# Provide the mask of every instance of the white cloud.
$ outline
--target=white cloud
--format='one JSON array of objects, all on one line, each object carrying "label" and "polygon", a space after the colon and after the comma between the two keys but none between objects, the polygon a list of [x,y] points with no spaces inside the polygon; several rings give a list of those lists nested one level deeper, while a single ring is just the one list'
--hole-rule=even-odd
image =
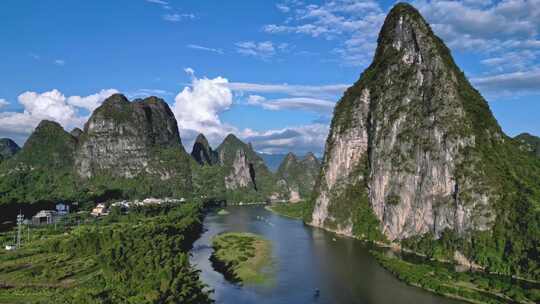
[{"label": "white cloud", "polygon": [[79,96],[71,96],[67,98],[67,103],[76,107],[82,108],[87,110],[91,112],[99,106],[105,99],[114,94],[119,92],[115,89],[104,89],[100,91],[100,92],[83,97]]},{"label": "white cloud", "polygon": [[342,64],[357,66],[366,65],[370,61],[375,48],[376,37],[384,19],[385,14],[377,1],[362,1],[339,0],[335,1],[325,1],[319,5],[313,4],[306,4],[297,1],[288,3],[288,10],[280,10],[290,16],[281,24],[269,24],[264,26],[263,30],[268,33],[290,33],[310,36],[316,38],[321,38],[340,41],[334,51],[340,58]]},{"label": "white cloud", "polygon": [[9,105],[9,102],[6,102],[8,101],[2,98],[0,98],[0,108],[7,107],[5,106]]},{"label": "white cloud", "polygon": [[247,142],[251,142],[253,146],[257,151],[267,153],[286,153],[292,151],[299,154],[304,154],[308,152],[313,152],[320,155],[324,149],[325,142],[329,131],[329,126],[326,124],[311,124],[309,125],[299,126],[267,131],[259,132],[248,129],[242,131],[240,137]]},{"label": "white cloud", "polygon": [[257,83],[235,82],[226,83],[226,86],[235,91],[259,93],[274,93],[283,94],[300,97],[329,98],[339,98],[350,85],[351,84],[344,84],[322,85],[318,86],[302,85],[276,84],[263,84]]},{"label": "white cloud", "polygon": [[178,22],[185,19],[195,19],[195,15],[191,13],[182,13],[184,14],[176,13],[172,13],[170,14],[165,14],[162,16],[163,20],[171,22]]},{"label": "white cloud", "polygon": [[236,49],[239,54],[246,55],[256,57],[263,59],[268,59],[276,54],[276,49],[271,41],[256,42],[250,41],[245,41],[243,42],[239,42],[235,44],[237,48]]},{"label": "white cloud", "polygon": [[59,66],[64,66],[66,64],[65,60],[60,59],[56,59],[55,61],[54,59],[54,64],[58,65]]},{"label": "white cloud", "polygon": [[500,74],[474,78],[470,80],[479,87],[489,93],[510,93],[517,94],[518,92],[525,93],[540,93],[540,69],[536,69],[523,72],[517,72]]},{"label": "white cloud", "polygon": [[327,114],[332,113],[335,103],[330,101],[319,99],[303,97],[291,98],[281,98],[269,100],[261,96],[257,95],[249,95],[247,102],[248,105],[259,106],[265,109],[274,111],[285,110],[300,110],[313,112],[323,114]]},{"label": "white cloud", "polygon": [[167,1],[159,0],[146,0],[147,2],[157,4],[164,5],[168,5],[168,2]]},{"label": "white cloud", "polygon": [[6,137],[14,138],[21,144],[42,119],[53,120],[61,124],[64,128],[69,129],[75,127],[81,127],[88,117],[83,111],[92,109],[117,90],[110,89],[108,90],[103,90],[95,94],[83,97],[79,96],[71,96],[67,97],[58,90],[54,89],[43,93],[29,92],[24,92],[18,96],[18,101],[23,107],[23,112],[0,112],[0,135]]},{"label": "white cloud", "polygon": [[175,98],[175,102],[171,108],[176,117],[181,131],[182,139],[188,148],[190,145],[197,133],[203,133],[208,137],[209,141],[215,144],[227,134],[233,132],[237,132],[235,128],[224,123],[220,119],[219,114],[229,109],[233,103],[233,95],[230,89],[225,85],[229,82],[226,78],[218,77],[212,79],[206,78],[197,79],[194,75],[193,69],[187,68],[186,70],[192,77],[192,81],[191,86],[184,88]]},{"label": "white cloud", "polygon": [[286,5],[281,3],[277,3],[279,4],[276,4],[276,8],[281,11],[285,13],[286,13],[290,11],[290,8]]},{"label": "white cloud", "polygon": [[173,95],[173,93],[165,90],[159,89],[151,89],[143,88],[134,91],[128,92],[125,94],[129,100],[130,99],[143,98],[151,96],[156,96],[160,97],[169,96]]},{"label": "white cloud", "polygon": [[194,44],[188,44],[187,47],[192,49],[205,51],[212,52],[219,54],[223,54],[224,53],[223,50],[219,49],[202,46]]},{"label": "white cloud", "polygon": [[[246,142],[252,142],[255,148],[259,151],[271,153],[280,153],[292,151],[303,153],[311,151],[318,153],[322,152],[328,131],[328,123],[315,123],[304,126],[294,126],[276,130],[256,131],[249,129],[240,129],[221,120],[220,115],[234,106],[234,92],[239,90],[252,92],[289,94],[290,93],[303,93],[314,95],[341,94],[346,85],[313,86],[254,84],[255,83],[230,83],[225,77],[207,78],[197,78],[193,69],[187,67],[185,71],[191,76],[191,85],[183,88],[181,92],[176,96],[172,109],[178,122],[182,140],[186,148],[190,150],[197,134],[203,132],[213,146],[217,146],[227,134],[234,133]],[[304,96],[297,98],[281,98],[267,100],[264,96],[250,95],[247,99],[248,103],[272,110],[281,110],[285,109],[310,111],[325,115],[333,108],[334,102]]]}]

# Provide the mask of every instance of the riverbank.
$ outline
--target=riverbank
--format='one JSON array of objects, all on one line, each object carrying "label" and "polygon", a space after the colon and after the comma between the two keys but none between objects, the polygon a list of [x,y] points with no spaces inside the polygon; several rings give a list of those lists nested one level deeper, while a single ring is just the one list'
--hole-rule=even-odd
[{"label": "riverbank", "polygon": [[376,251],[372,251],[372,253],[381,265],[401,280],[410,285],[422,288],[429,291],[448,297],[462,300],[474,303],[491,303],[495,304],[512,303],[524,303],[531,304],[540,302],[540,289],[534,284],[528,284],[524,282],[517,285],[514,278],[493,275],[489,275],[479,272],[456,272],[445,266],[430,263],[422,264],[416,264],[404,260],[391,254],[386,254]]},{"label": "riverbank", "polygon": [[306,210],[308,210],[309,202],[305,201],[294,203],[278,203],[271,205],[265,207],[265,209],[277,214],[290,218],[299,220],[303,220],[306,216]]},{"label": "riverbank", "polygon": [[215,236],[212,240],[212,246],[214,251],[210,258],[215,269],[223,274],[227,280],[235,283],[246,284],[268,284],[271,278],[267,267],[271,265],[271,242],[258,235],[250,233],[226,233]]}]

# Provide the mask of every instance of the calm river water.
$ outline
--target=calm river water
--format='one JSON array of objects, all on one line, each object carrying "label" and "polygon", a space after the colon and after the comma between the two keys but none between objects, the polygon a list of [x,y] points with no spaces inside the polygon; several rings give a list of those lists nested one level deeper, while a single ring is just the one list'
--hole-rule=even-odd
[{"label": "calm river water", "polygon": [[[461,302],[440,297],[417,288],[408,286],[398,280],[377,264],[376,260],[370,255],[365,244],[353,239],[338,237],[322,230],[305,226],[301,221],[285,218],[268,211],[261,206],[228,207],[229,215],[218,215],[212,212],[206,216],[204,224],[206,231],[194,245],[191,261],[201,272],[201,279],[214,290],[213,297],[217,303],[241,304],[245,303],[270,304],[293,304],[312,303],[345,304],[360,303],[364,304],[401,303],[425,304],[429,303],[456,304]],[[273,270],[275,274],[274,282],[266,286],[238,286],[225,280],[221,274],[213,270],[209,260],[212,250],[209,243],[213,236],[223,232],[250,232],[260,234],[273,242]],[[319,298],[313,295],[316,289],[320,290]]]}]

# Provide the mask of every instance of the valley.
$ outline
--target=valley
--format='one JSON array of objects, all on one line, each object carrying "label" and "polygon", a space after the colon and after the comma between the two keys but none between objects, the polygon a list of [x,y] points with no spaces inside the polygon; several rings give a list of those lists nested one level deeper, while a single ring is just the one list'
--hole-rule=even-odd
[{"label": "valley", "polygon": [[[335,105],[322,157],[311,152],[273,154],[263,153],[245,138],[256,140],[264,133],[223,127],[217,145],[215,133],[190,135],[194,146],[188,152],[180,126],[200,112],[178,114],[178,104],[173,107],[161,97],[149,96],[141,98],[115,92],[89,110],[82,129],[65,130],[60,122],[42,118],[20,148],[11,138],[0,139],[0,244],[0,303],[337,303],[524,303],[540,303],[540,138],[524,132],[512,138],[503,131],[488,104],[454,60],[451,51],[414,6],[400,2],[390,9],[381,26],[373,60]],[[269,131],[272,140],[294,151],[296,144]],[[252,95],[245,104],[256,105],[265,98]],[[196,78],[192,69],[185,68],[194,82],[209,80]],[[177,100],[195,92],[188,89],[177,96]],[[289,100],[274,99],[273,109]],[[221,124],[216,114],[205,120]]]}]

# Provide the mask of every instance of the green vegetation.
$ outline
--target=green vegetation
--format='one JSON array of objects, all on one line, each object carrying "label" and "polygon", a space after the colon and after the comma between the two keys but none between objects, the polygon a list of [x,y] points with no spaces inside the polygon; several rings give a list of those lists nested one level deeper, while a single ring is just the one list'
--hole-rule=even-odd
[{"label": "green vegetation", "polygon": [[[289,152],[280,165],[276,173],[277,178],[281,179],[286,182],[288,190],[285,189],[286,193],[293,189],[298,192],[302,199],[310,198],[312,194],[320,169],[320,164],[314,155],[310,153],[302,159],[297,159],[295,155]],[[283,189],[275,189],[278,191],[283,191]]]},{"label": "green vegetation", "polygon": [[519,144],[521,144],[524,150],[529,152],[538,157],[540,157],[540,137],[534,136],[530,134],[526,133],[521,133],[523,134],[520,134],[514,138]]},{"label": "green vegetation", "polygon": [[271,243],[260,236],[249,233],[226,233],[215,236],[212,241],[214,251],[211,257],[212,262],[217,271],[221,271],[228,280],[239,283],[252,284],[262,284],[270,282],[270,273],[268,268],[271,262]]},{"label": "green vegetation", "polygon": [[219,215],[229,215],[230,213],[230,212],[224,209],[220,209],[217,213]]},{"label": "green vegetation", "polygon": [[189,263],[188,253],[193,243],[200,234],[202,227],[201,223],[202,211],[200,205],[195,203],[186,204],[132,209],[128,215],[121,215],[118,211],[101,220],[84,222],[80,225],[67,225],[55,231],[52,226],[33,230],[33,241],[19,250],[2,254],[0,258],[0,303],[198,303],[210,303],[209,295],[203,290],[205,286],[199,281],[198,272]]},{"label": "green vegetation", "polygon": [[312,210],[311,205],[309,201],[301,201],[296,203],[277,203],[266,207],[266,209],[276,213],[280,215],[296,219],[302,220],[308,216],[311,216]]},{"label": "green vegetation", "polygon": [[472,303],[485,303],[500,304],[513,302],[520,303],[539,303],[540,299],[540,285],[522,281],[518,281],[509,277],[485,274],[480,272],[457,272],[451,269],[451,265],[447,265],[430,261],[419,261],[420,263],[409,262],[397,257],[379,252],[373,251],[372,252],[381,265],[408,284],[426,289],[435,293],[449,297],[465,300]]}]

